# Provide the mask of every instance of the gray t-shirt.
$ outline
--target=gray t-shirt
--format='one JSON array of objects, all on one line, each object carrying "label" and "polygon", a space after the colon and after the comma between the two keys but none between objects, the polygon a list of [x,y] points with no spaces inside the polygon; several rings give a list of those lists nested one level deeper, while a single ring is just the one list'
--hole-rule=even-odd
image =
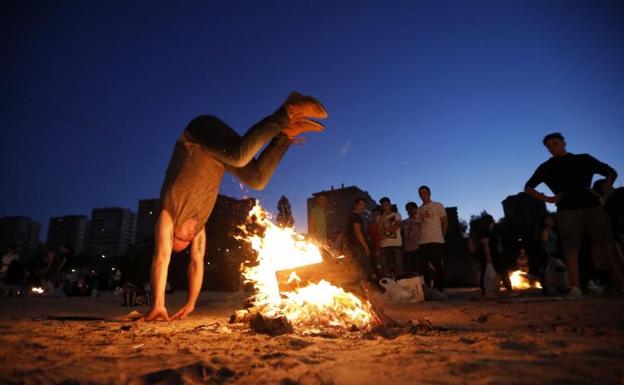
[{"label": "gray t-shirt", "polygon": [[178,229],[187,221],[193,219],[197,220],[196,235],[203,229],[214,207],[225,170],[223,164],[204,152],[201,145],[192,142],[184,132],[176,143],[173,154],[168,166],[160,197],[162,207],[169,212],[173,220],[174,231]]}]

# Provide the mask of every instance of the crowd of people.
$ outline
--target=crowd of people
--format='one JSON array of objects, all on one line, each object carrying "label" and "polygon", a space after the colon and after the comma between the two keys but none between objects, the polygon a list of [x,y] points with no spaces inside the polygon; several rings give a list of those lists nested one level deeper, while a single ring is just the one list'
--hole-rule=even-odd
[{"label": "crowd of people", "polygon": [[[136,284],[128,279],[131,275],[134,279],[137,274],[123,274],[119,267],[111,266],[86,267],[83,263],[79,263],[67,246],[62,245],[57,248],[42,247],[37,256],[23,261],[16,246],[8,247],[2,257],[0,265],[0,297],[6,297],[28,295],[63,297],[89,296],[96,297],[101,290],[109,290],[121,297],[124,305],[132,306],[150,303],[150,286],[148,278]],[[166,291],[171,292],[169,283]],[[102,274],[104,268],[107,274]]]},{"label": "crowd of people", "polygon": [[39,295],[62,296],[93,296],[97,294],[97,289],[100,285],[99,274],[94,270],[70,268],[69,263],[73,258],[71,251],[67,246],[62,245],[57,248],[42,247],[37,256],[24,261],[18,252],[17,247],[13,246],[8,247],[6,252],[3,256],[0,271],[0,296],[14,296],[29,293]]},{"label": "crowd of people", "polygon": [[[553,157],[540,165],[525,186],[525,192],[533,198],[557,205],[557,212],[546,216],[542,226],[536,234],[537,250],[531,255],[521,246],[512,258],[509,252],[505,253],[498,225],[491,215],[485,214],[471,221],[467,247],[478,262],[480,273],[480,286],[484,295],[488,295],[485,282],[489,267],[495,272],[506,291],[512,294],[513,290],[509,275],[512,270],[519,270],[529,277],[540,281],[545,292],[552,294],[564,294],[572,298],[581,297],[583,288],[591,292],[603,292],[607,283],[624,293],[623,255],[624,225],[624,188],[614,189],[613,183],[617,175],[614,169],[587,154],[573,154],[566,151],[566,144],[560,132],[545,136],[543,143]],[[353,259],[358,261],[366,277],[374,281],[387,277],[400,278],[413,273],[422,276],[430,298],[445,298],[445,238],[448,228],[448,220],[444,206],[432,200],[430,187],[423,185],[417,190],[422,202],[420,207],[414,202],[405,203],[407,218],[403,220],[397,209],[388,197],[383,197],[372,211],[370,219],[366,221],[364,215],[368,202],[363,198],[358,198],[344,228],[332,236],[328,235],[326,215],[329,197],[323,193],[317,194],[315,206],[311,209],[309,233],[320,243],[333,243],[338,248],[344,247]],[[547,196],[534,189],[543,182],[555,195]],[[590,186],[595,174],[605,176]]]},{"label": "crowd of people", "polygon": [[316,205],[311,211],[311,224],[309,232],[319,243],[337,243],[339,248],[343,248],[352,258],[358,262],[365,276],[376,282],[383,277],[400,278],[416,274],[422,276],[426,286],[430,288],[427,296],[435,298],[444,298],[445,278],[445,238],[448,228],[448,220],[445,208],[442,204],[431,199],[431,189],[424,185],[417,190],[422,202],[421,206],[412,201],[404,205],[409,217],[403,220],[396,206],[389,197],[383,197],[372,211],[372,219],[366,222],[363,215],[369,203],[363,198],[356,199],[353,210],[346,223],[344,231],[339,231],[333,238],[328,236],[326,212],[328,196],[319,193],[316,198]]}]

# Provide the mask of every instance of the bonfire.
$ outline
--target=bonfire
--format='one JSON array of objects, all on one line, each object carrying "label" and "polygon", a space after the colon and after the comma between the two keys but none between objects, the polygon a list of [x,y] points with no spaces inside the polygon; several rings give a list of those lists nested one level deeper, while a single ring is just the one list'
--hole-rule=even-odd
[{"label": "bonfire", "polygon": [[512,271],[509,276],[512,286],[513,290],[543,289],[539,281],[530,277],[528,274],[520,270]]},{"label": "bonfire", "polygon": [[44,293],[44,289],[41,287],[32,287],[31,292],[34,294],[42,294]]},{"label": "bonfire", "polygon": [[[243,235],[236,237],[249,243],[256,254],[255,260],[246,261],[241,268],[246,283],[253,285],[255,294],[248,299],[249,309],[236,312],[231,322],[249,322],[251,327],[259,331],[268,331],[295,332],[301,334],[310,334],[354,330],[366,330],[377,322],[370,303],[324,279],[313,282],[299,278],[298,270],[309,270],[311,266],[326,267],[323,256],[317,245],[309,241],[289,227],[279,227],[271,222],[271,215],[260,206],[257,200],[256,205],[250,210],[246,224],[239,227]],[[327,275],[331,276],[333,272],[327,271]],[[339,257],[344,260],[349,258]]]}]

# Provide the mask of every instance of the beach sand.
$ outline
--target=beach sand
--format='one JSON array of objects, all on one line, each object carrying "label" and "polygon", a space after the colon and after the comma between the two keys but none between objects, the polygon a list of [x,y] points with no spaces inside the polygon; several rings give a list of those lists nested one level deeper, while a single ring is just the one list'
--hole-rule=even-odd
[{"label": "beach sand", "polygon": [[[0,299],[0,384],[11,384],[337,384],[624,384],[624,296],[603,296],[566,301],[526,295],[506,301],[481,300],[477,291],[455,289],[447,301],[385,306],[387,314],[400,321],[414,320],[418,326],[410,328],[388,328],[382,333],[353,332],[338,336],[303,336],[292,334],[273,337],[251,332],[246,325],[230,325],[228,320],[233,311],[242,307],[244,293],[202,293],[195,312],[184,320],[172,322],[137,323],[118,319],[132,310],[146,312],[146,307],[121,307],[121,298],[105,292],[99,298],[63,298],[33,297]],[[170,313],[184,302],[185,292],[167,296]]]}]

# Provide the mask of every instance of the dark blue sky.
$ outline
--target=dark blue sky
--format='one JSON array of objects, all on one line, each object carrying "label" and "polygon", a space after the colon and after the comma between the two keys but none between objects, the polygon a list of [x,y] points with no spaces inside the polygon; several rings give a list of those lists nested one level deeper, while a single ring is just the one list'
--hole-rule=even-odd
[{"label": "dark blue sky", "polygon": [[237,181],[226,174],[221,192],[237,198],[250,193],[273,211],[281,194],[289,196],[299,228],[305,230],[305,200],[313,192],[342,184],[360,186],[377,199],[386,194],[402,208],[409,199],[419,202],[416,191],[422,183],[431,186],[433,199],[458,208],[463,219],[484,210],[502,217],[501,199],[520,191],[532,172],[548,155],[540,139],[551,130],[564,132],[570,152],[589,152],[624,173],[624,3],[596,1],[457,1],[354,2],[312,1],[253,2],[249,1],[144,3],[115,1],[5,1],[0,28],[3,49],[1,62],[0,215],[27,215],[46,224],[50,216],[88,214],[93,207],[120,206],[136,209],[138,199],[157,197],[175,140],[190,119],[201,114],[216,114],[242,134],[253,123],[274,110],[292,89],[317,96],[330,111],[325,133],[307,135],[307,144],[290,149],[265,192],[241,191]]}]

